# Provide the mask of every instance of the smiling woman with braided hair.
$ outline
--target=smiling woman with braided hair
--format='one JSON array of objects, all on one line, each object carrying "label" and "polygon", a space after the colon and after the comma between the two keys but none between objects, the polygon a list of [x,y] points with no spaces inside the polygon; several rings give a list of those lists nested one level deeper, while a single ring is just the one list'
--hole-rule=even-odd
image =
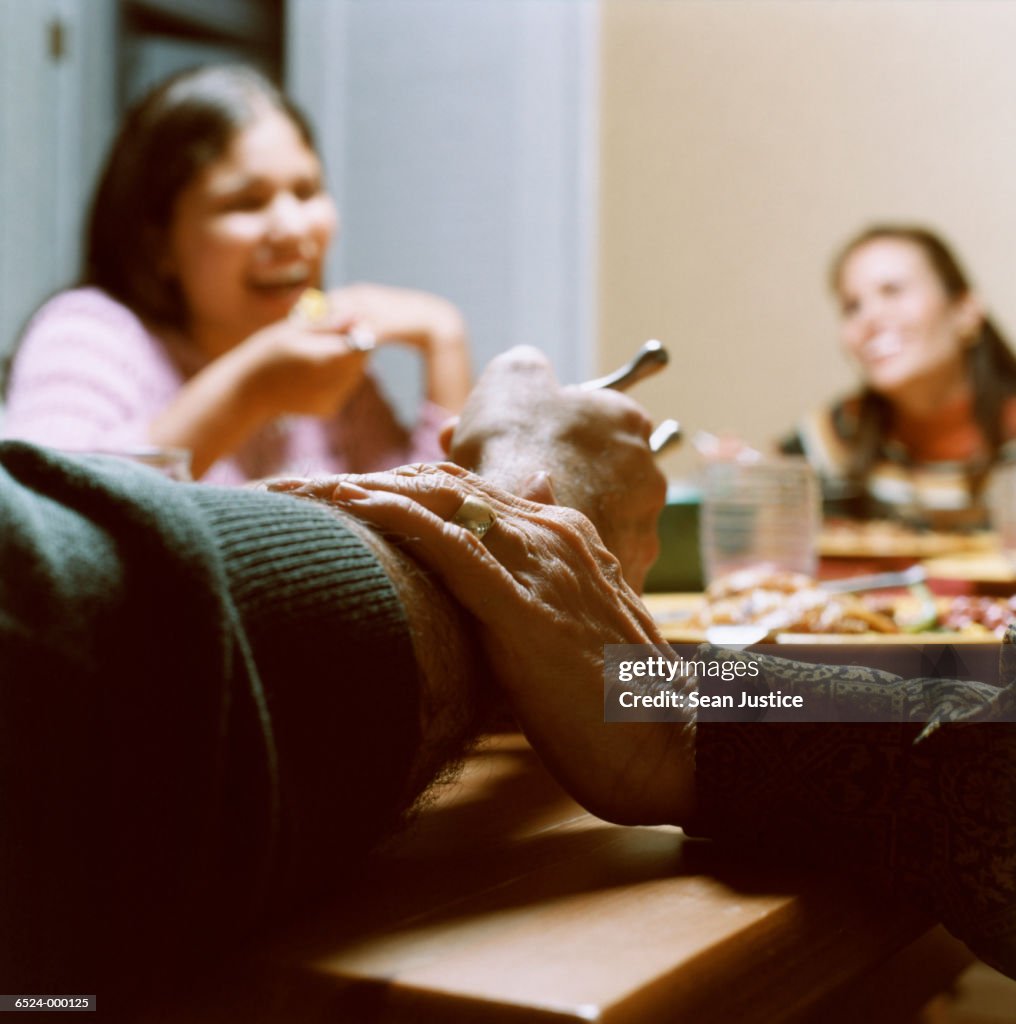
[{"label": "smiling woman with braided hair", "polygon": [[938,235],[921,226],[885,224],[866,229],[847,243],[834,261],[830,281],[840,309],[840,344],[860,372],[862,386],[855,394],[806,416],[783,446],[785,452],[806,455],[822,479],[828,512],[857,518],[890,517],[938,528],[978,527],[986,524],[985,488],[993,465],[1007,454],[1016,435],[1016,359],[953,252]]}]

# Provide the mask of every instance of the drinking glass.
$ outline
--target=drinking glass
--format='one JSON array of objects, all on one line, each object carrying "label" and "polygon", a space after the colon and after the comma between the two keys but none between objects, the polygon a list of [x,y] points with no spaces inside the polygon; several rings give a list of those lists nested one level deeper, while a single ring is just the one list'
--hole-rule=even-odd
[{"label": "drinking glass", "polygon": [[706,463],[702,474],[701,557],[707,584],[734,571],[750,568],[768,568],[814,575],[817,567],[818,538],[821,522],[820,488],[815,473],[803,458],[788,457],[745,461],[719,460]]}]

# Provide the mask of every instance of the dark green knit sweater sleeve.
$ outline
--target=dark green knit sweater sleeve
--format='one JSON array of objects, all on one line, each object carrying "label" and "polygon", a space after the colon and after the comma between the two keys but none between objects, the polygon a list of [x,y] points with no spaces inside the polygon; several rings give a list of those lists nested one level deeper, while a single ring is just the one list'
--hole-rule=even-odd
[{"label": "dark green knit sweater sleeve", "polygon": [[329,510],[304,500],[283,495],[225,490],[200,486],[189,494],[213,532],[262,685],[278,757],[282,818],[279,883],[274,895],[288,904],[335,887],[378,839],[397,827],[418,737],[419,681],[406,619],[396,591],[373,552]]},{"label": "dark green knit sweater sleeve", "polygon": [[178,970],[181,956],[225,947],[266,915],[334,883],[348,865],[396,822],[417,730],[415,662],[396,592],[373,554],[328,512],[286,497],[175,484],[146,469],[109,460],[78,461],[18,443],[0,443],[0,846],[0,873],[8,882],[0,912],[0,979],[9,991],[104,991],[127,999],[159,963]]}]

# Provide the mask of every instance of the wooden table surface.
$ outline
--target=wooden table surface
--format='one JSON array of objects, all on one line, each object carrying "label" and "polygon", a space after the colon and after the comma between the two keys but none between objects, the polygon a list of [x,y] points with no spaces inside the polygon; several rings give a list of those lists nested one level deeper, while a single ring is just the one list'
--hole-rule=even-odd
[{"label": "wooden table surface", "polygon": [[411,830],[390,845],[361,877],[349,881],[353,896],[321,909],[313,919],[239,958],[235,967],[185,1009],[158,1020],[329,1022],[568,1022],[766,1022],[839,1019],[897,1020],[940,989],[972,959],[921,917],[831,878],[797,880],[753,867],[750,849],[735,864],[718,858],[710,843],[690,839],[674,827],[615,827],[585,813],[551,780],[521,736],[495,736],[470,758],[461,779],[445,787]]}]

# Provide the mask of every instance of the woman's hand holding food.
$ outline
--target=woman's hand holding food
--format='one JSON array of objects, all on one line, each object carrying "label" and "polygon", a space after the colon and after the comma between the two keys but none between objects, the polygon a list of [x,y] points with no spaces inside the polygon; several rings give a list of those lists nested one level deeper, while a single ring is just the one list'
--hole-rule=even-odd
[{"label": "woman's hand holding food", "polygon": [[330,317],[325,321],[310,323],[297,319],[278,322],[258,331],[240,346],[221,358],[234,361],[241,393],[264,421],[284,415],[332,416],[342,407],[361,382],[366,367],[367,353],[355,345],[349,337],[350,322]]},{"label": "woman's hand holding food", "polygon": [[460,312],[450,301],[426,292],[377,284],[357,283],[331,291],[327,297],[330,317],[370,333],[379,344],[403,343],[419,349],[426,362],[427,396],[431,401],[454,412],[461,408],[469,394],[471,375],[466,325]]},{"label": "woman's hand holding food", "polygon": [[187,382],[174,399],[151,424],[149,435],[152,443],[188,448],[192,454],[192,472],[197,479],[217,460],[237,450],[259,428],[283,415],[333,416],[344,404],[363,380],[367,354],[355,346],[348,335],[348,325],[331,320],[316,324],[293,318],[267,326],[209,364]]}]

